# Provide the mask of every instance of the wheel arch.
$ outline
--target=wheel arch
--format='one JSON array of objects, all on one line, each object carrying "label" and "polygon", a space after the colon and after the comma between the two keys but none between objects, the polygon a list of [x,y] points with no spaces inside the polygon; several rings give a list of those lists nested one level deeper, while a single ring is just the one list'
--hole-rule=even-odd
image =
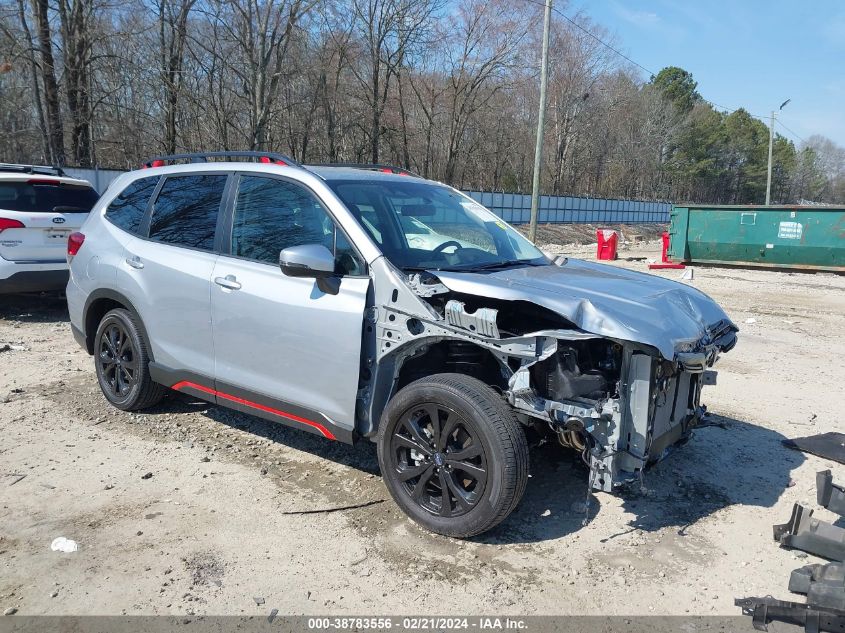
[{"label": "wheel arch", "polygon": [[86,351],[93,356],[97,328],[104,315],[114,309],[122,308],[130,312],[139,328],[140,332],[147,344],[147,350],[150,360],[155,360],[151,347],[151,342],[143,322],[137,310],[129,299],[121,293],[110,289],[98,289],[91,293],[86,301],[83,313],[85,343]]},{"label": "wheel arch", "polygon": [[374,438],[377,432],[382,415],[391,399],[405,386],[418,378],[434,374],[455,373],[477,378],[487,385],[499,390],[507,389],[507,364],[487,347],[463,338],[435,336],[416,340],[399,348],[379,360],[377,371],[373,374],[372,396],[368,413],[368,428],[359,429],[362,436]]}]

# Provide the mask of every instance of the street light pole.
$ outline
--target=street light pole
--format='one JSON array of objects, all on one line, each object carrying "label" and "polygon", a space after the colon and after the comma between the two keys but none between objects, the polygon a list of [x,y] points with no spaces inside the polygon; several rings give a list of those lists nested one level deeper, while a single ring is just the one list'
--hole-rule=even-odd
[{"label": "street light pole", "polygon": [[532,242],[536,242],[536,237],[540,190],[540,179],[542,164],[542,152],[544,136],[544,123],[546,104],[546,96],[548,65],[548,55],[552,4],[552,0],[545,0],[544,25],[542,47],[538,122],[535,149],[529,233],[529,238]]},{"label": "street light pole", "polygon": [[[768,152],[768,159],[767,180],[765,202],[766,207],[770,204],[771,183],[772,175],[772,166],[774,131],[775,120],[776,112],[772,110],[771,115],[770,134]],[[779,106],[779,111],[783,109],[792,99],[788,99]]]}]

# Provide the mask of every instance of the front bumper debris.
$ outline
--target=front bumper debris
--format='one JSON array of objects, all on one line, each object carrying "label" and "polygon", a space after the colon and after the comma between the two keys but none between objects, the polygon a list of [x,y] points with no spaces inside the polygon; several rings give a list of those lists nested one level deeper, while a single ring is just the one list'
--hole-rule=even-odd
[{"label": "front bumper debris", "polygon": [[799,504],[794,504],[790,519],[787,523],[772,526],[774,539],[784,547],[797,549],[839,562],[845,561],[845,530],[830,523],[812,518],[813,511]]},{"label": "front bumper debris", "polygon": [[803,627],[806,633],[828,632],[833,633],[845,633],[845,611],[831,608],[824,608],[819,606],[778,600],[768,596],[735,599],[735,606],[741,607],[744,615],[751,616],[754,629],[762,631],[768,631],[768,624],[775,621]]}]

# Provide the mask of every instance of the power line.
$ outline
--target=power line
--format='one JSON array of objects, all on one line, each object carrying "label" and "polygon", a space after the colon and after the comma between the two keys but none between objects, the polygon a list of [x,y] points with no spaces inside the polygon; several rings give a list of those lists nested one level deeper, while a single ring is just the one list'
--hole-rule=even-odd
[{"label": "power line", "polygon": [[[658,74],[623,53],[581,25],[576,21],[565,14],[556,7],[552,6],[553,11],[578,29],[608,49],[650,75],[655,78]],[[726,107],[711,101],[699,95],[702,101],[710,105],[716,109],[726,112],[730,114],[744,108],[732,108]],[[802,142],[806,142],[803,138],[779,121],[777,122]],[[545,3],[538,0],[525,0],[526,2],[545,7]],[[753,117],[765,122],[766,117],[748,112],[749,116]]]},{"label": "power line", "polygon": [[[643,70],[650,75],[655,75],[655,73],[637,62],[609,44],[565,14],[553,5],[552,11],[556,13],[577,28],[599,43],[636,66]],[[524,0],[529,3],[545,7],[545,3],[538,0]]]},{"label": "power line", "polygon": [[[652,77],[656,77],[657,73],[649,69],[622,52],[587,29],[558,9],[557,7],[553,6],[552,11],[600,44],[627,61],[647,73]],[[745,108],[731,108],[723,106],[698,95],[702,101],[716,109],[730,114]],[[776,118],[776,122],[800,141],[805,143],[807,141]],[[768,117],[748,112],[749,116],[757,119],[765,123]],[[529,3],[545,7],[545,2],[538,0],[524,0]]]},{"label": "power line", "polygon": [[776,123],[778,124],[789,132],[799,140],[804,143],[807,143],[806,139],[805,139],[792,130],[787,126],[780,120],[776,118]]}]

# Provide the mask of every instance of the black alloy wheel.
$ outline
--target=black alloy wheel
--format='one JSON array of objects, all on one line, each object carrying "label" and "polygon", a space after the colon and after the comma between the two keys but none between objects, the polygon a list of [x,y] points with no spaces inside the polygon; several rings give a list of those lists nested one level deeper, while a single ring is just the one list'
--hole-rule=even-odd
[{"label": "black alloy wheel", "polygon": [[141,333],[144,329],[139,325],[140,321],[128,309],[116,308],[105,314],[99,324],[95,337],[94,356],[96,373],[101,390],[108,401],[117,408],[124,410],[141,410],[154,405],[160,401],[167,392],[167,388],[152,381],[149,371],[150,356],[147,345]]},{"label": "black alloy wheel", "polygon": [[480,501],[487,482],[487,459],[476,428],[457,412],[435,402],[409,408],[394,429],[391,441],[391,449],[394,453],[398,476],[410,496],[426,511],[444,517],[457,517],[471,510]]},{"label": "black alloy wheel", "polygon": [[516,507],[524,492],[528,479],[528,448],[525,433],[513,410],[494,389],[473,377],[451,373],[441,373],[418,379],[408,384],[391,397],[380,418],[377,440],[379,464],[384,481],[395,502],[413,521],[434,532],[452,537],[465,538],[487,531],[505,519]]},{"label": "black alloy wheel", "polygon": [[139,367],[137,351],[133,347],[132,341],[123,324],[118,321],[113,321],[102,332],[99,339],[97,361],[106,386],[115,399],[124,399],[137,380]]}]

